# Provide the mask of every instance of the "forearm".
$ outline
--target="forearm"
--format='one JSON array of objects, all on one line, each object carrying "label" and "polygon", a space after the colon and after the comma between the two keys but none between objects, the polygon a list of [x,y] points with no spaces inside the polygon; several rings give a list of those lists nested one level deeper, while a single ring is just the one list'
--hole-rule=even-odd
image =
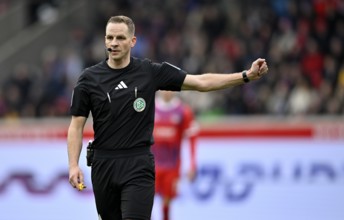
[{"label": "forearm", "polygon": [[242,72],[238,72],[240,73],[207,73],[199,75],[187,75],[187,76],[182,87],[183,90],[195,90],[203,92],[205,92],[224,89],[227,88],[243,84],[244,82]]},{"label": "forearm", "polygon": [[70,167],[79,165],[78,164],[82,148],[82,143],[83,129],[80,128],[70,127],[68,131],[67,143],[68,149],[68,153],[69,165]]},{"label": "forearm", "polygon": [[227,88],[243,84],[244,82],[242,77],[242,73],[234,73],[230,74],[224,73],[225,74],[213,73],[208,73],[201,75],[202,81],[205,82],[201,91],[205,91],[203,92],[218,90]]},{"label": "forearm", "polygon": [[[259,58],[253,62],[250,69],[246,71],[234,73],[207,73],[199,75],[192,75],[188,74],[185,78],[181,90],[195,90],[199,91],[204,92],[223,89],[235,86],[240,85],[246,82],[259,79],[268,72],[268,68],[267,64],[264,59]],[[244,76],[246,73],[245,77],[246,81],[244,81]]]}]

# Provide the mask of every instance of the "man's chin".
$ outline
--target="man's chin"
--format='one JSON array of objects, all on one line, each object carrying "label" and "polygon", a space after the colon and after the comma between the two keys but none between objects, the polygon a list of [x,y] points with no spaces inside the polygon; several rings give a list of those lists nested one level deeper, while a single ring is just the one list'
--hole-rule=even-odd
[{"label": "man's chin", "polygon": [[112,60],[117,61],[124,59],[122,58],[124,57],[119,54],[111,54],[110,57]]}]

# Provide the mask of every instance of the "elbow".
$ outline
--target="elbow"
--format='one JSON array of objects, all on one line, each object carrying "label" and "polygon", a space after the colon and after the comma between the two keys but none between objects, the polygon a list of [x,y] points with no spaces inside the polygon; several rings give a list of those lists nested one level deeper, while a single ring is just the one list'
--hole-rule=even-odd
[{"label": "elbow", "polygon": [[193,90],[201,92],[205,92],[212,91],[212,86],[208,79],[206,75],[190,75],[184,82],[183,89],[188,90]]},{"label": "elbow", "polygon": [[205,82],[200,83],[198,89],[199,92],[206,92],[213,91],[214,89],[211,85],[211,84],[205,81]]},{"label": "elbow", "polygon": [[208,80],[199,80],[197,86],[197,90],[200,92],[208,92],[212,90],[211,87],[211,85],[206,81]]}]

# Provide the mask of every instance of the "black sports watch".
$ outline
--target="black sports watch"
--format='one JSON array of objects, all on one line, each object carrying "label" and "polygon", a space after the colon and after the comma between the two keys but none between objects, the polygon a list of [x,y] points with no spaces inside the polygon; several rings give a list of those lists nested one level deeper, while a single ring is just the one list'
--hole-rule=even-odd
[{"label": "black sports watch", "polygon": [[247,70],[245,70],[242,72],[242,76],[245,83],[248,83],[250,81],[248,77],[247,76]]}]

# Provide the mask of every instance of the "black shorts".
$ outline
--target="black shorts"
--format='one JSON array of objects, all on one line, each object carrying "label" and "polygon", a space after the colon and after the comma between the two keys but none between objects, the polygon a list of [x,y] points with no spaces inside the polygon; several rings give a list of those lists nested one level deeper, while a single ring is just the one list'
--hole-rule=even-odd
[{"label": "black shorts", "polygon": [[155,171],[154,158],[148,146],[131,150],[113,151],[95,151],[91,174],[92,181],[97,211],[102,220],[113,220],[130,219],[149,220],[151,217],[152,208],[154,199],[155,183]]}]

